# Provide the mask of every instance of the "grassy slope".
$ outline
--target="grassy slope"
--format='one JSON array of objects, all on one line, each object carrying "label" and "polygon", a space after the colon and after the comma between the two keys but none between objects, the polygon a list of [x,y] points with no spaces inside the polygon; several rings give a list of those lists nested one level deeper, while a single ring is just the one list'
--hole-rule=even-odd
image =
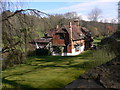
[{"label": "grassy slope", "polygon": [[100,50],[96,51],[86,51],[81,54],[77,56],[71,57],[51,56],[33,57],[29,58],[27,64],[18,65],[14,67],[7,69],[3,71],[3,87],[15,87],[26,88],[24,87],[31,88],[61,88],[68,84],[69,83],[77,78],[87,70],[91,68],[101,64],[109,60],[114,57],[114,55],[110,56],[112,55],[106,56],[108,55],[104,52]]},{"label": "grassy slope", "polygon": [[[3,72],[3,87],[7,86],[8,87],[14,87],[21,85],[20,87],[24,87],[41,88],[59,88],[64,86],[72,81],[78,77],[79,75],[84,73],[87,68],[82,65],[86,62],[90,62],[91,56],[91,52],[89,51],[87,51],[78,56],[73,57],[69,57],[51,56],[35,57],[29,58],[29,62],[26,64],[19,65],[8,69],[4,71]],[[18,83],[19,85],[17,86]]]}]

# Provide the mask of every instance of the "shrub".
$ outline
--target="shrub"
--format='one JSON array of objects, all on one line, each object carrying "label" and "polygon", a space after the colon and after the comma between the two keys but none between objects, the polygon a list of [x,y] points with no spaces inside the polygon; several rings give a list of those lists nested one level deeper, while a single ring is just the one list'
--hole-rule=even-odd
[{"label": "shrub", "polygon": [[107,38],[102,39],[100,43],[101,45],[112,44],[116,44],[117,42],[114,38],[110,37],[105,37]]},{"label": "shrub", "polygon": [[119,38],[120,40],[120,31],[115,31],[117,32],[113,33],[112,37],[115,38]]},{"label": "shrub", "polygon": [[2,65],[2,69],[7,69],[5,68],[11,67],[15,65],[25,63],[26,57],[24,53],[19,50],[13,50],[13,51],[8,53],[8,55],[4,56],[6,55],[3,56]]},{"label": "shrub", "polygon": [[57,46],[54,48],[56,53],[60,54],[64,51],[62,51],[62,47],[61,46]]},{"label": "shrub", "polygon": [[50,55],[50,51],[47,49],[42,48],[40,49],[36,49],[36,51],[35,51],[37,56],[42,55],[42,56],[45,55]]},{"label": "shrub", "polygon": [[114,52],[108,52],[106,49],[102,48],[103,49],[99,49],[93,52],[94,63],[95,65],[99,65],[111,60],[113,58],[116,56]]},{"label": "shrub", "polygon": [[116,56],[120,54],[120,47],[119,49],[120,43],[118,42],[117,41],[117,40],[111,37],[107,37],[107,38],[102,39],[100,43],[102,48],[105,49],[108,53],[112,53],[111,52],[115,54]]}]

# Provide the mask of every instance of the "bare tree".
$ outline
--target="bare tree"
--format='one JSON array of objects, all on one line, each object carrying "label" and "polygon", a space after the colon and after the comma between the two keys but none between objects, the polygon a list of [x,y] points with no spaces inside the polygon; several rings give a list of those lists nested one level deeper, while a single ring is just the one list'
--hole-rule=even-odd
[{"label": "bare tree", "polygon": [[117,24],[117,20],[115,19],[111,19],[110,23],[111,21],[111,24]]},{"label": "bare tree", "polygon": [[102,11],[100,11],[102,10],[98,8],[94,8],[88,15],[88,19],[92,21],[98,21],[98,20],[101,16]]},{"label": "bare tree", "polygon": [[69,13],[65,13],[64,16],[65,18],[70,19],[81,19],[81,16],[77,16],[79,15],[75,12],[67,12]]}]

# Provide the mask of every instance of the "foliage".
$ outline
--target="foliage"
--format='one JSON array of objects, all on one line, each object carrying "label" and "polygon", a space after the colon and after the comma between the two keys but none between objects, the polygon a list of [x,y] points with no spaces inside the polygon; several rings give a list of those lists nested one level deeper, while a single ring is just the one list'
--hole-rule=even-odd
[{"label": "foliage", "polygon": [[[7,54],[9,55],[4,56],[4,61],[2,63],[2,68],[3,70],[7,68],[12,67],[15,65],[24,63],[26,58],[25,57],[24,53],[23,53],[19,50],[14,50],[11,52]],[[8,64],[8,62],[9,62],[9,63]]]},{"label": "foliage", "polygon": [[57,46],[54,48],[56,53],[61,54],[63,51],[61,46]]},{"label": "foliage", "polygon": [[[92,35],[95,36],[100,37],[98,36],[102,37],[101,36],[107,37],[105,36],[109,36],[117,30],[117,24],[105,23],[101,22],[89,21],[82,21],[81,25],[82,23],[82,27],[83,25],[85,27],[92,32]],[[109,27],[109,28],[108,29],[108,27]]]},{"label": "foliage", "polygon": [[119,49],[120,45],[120,42],[115,39],[116,38],[111,37],[107,37],[103,39],[102,39],[100,43],[101,44],[101,48],[105,49],[105,50],[109,52],[107,53],[114,53],[116,56],[120,54],[120,47]]},{"label": "foliage", "polygon": [[[16,62],[20,64],[20,61],[22,64],[23,60],[24,59],[22,59],[20,54],[16,55],[15,53],[15,56],[13,52],[18,50],[22,55],[23,53],[25,58],[26,57],[28,52],[30,48],[28,48],[28,43],[32,40],[39,37],[41,33],[41,30],[40,32],[39,30],[40,34],[38,32],[38,28],[34,28],[37,26],[38,26],[37,20],[38,21],[40,20],[37,16],[33,15],[29,12],[28,11],[26,15],[26,11],[29,10],[34,13],[38,13],[37,15],[42,12],[39,12],[39,11],[32,9],[29,9],[25,10],[18,10],[14,12],[8,11],[10,10],[2,12],[2,31],[3,29],[2,36],[3,34],[2,38],[3,42],[2,41],[3,47],[2,51],[3,57],[3,63],[6,64],[6,67],[12,66],[14,66],[10,64],[14,63],[12,64],[16,64]],[[7,61],[12,62],[12,63],[7,63],[9,64],[4,63]],[[14,55],[14,59],[10,57],[12,56]]]},{"label": "foliage", "polygon": [[116,56],[114,52],[108,52],[106,49],[102,48],[103,49],[99,49],[95,51],[93,51],[93,57],[95,61],[93,63],[96,65],[100,65],[107,62],[111,60]]},{"label": "foliage", "polygon": [[120,39],[120,31],[115,31],[117,32],[114,32],[111,36],[116,39]]},{"label": "foliage", "polygon": [[79,15],[75,12],[68,12],[64,14],[64,17],[67,19],[81,19],[81,16],[77,16]]},{"label": "foliage", "polygon": [[47,55],[50,55],[50,51],[47,49],[41,48],[43,49],[36,49],[35,53],[36,53],[37,56],[45,55],[43,56]]}]

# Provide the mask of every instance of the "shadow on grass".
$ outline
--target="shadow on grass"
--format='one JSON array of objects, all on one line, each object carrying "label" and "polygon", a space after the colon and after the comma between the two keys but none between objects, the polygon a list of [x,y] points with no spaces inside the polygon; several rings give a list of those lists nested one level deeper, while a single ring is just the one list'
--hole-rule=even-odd
[{"label": "shadow on grass", "polygon": [[79,64],[68,66],[71,67],[75,68],[78,69],[76,68],[86,69],[90,69],[96,66],[96,65],[92,63],[94,62],[84,62],[83,64]]},{"label": "shadow on grass", "polygon": [[[69,68],[82,69],[86,69],[87,70],[92,68],[96,66],[96,64],[93,65],[93,64],[92,60],[91,62],[87,62],[76,64],[73,65],[68,63],[69,64],[59,65],[52,64],[48,65],[41,65],[35,68],[37,69],[42,68],[40,69],[45,68],[65,68],[65,69]],[[34,69],[34,71],[35,71],[35,70]]]},{"label": "shadow on grass", "polygon": [[57,62],[67,60],[68,60],[72,57],[68,57],[56,56],[43,56],[39,57],[36,57],[39,59],[35,61],[46,62]]},{"label": "shadow on grass", "polygon": [[[4,78],[2,78],[2,83],[7,84],[13,86],[9,88],[12,88],[10,89],[14,88],[14,90],[19,90],[17,89],[22,90],[24,90],[26,88],[34,89],[35,90],[39,90],[39,89],[31,87],[32,86],[26,85],[21,85],[20,83],[16,83],[15,81],[8,80]],[[5,87],[7,86],[3,86],[2,89],[2,90],[7,89],[9,89]]]},{"label": "shadow on grass", "polygon": [[[29,64],[29,65],[34,66],[38,66],[34,69],[43,68],[55,68],[53,67],[57,68],[55,67],[68,68],[77,68],[75,69],[82,68],[86,68],[88,65],[88,69],[91,64],[89,63],[91,62],[87,62],[85,61],[84,63],[80,63],[73,65],[76,59],[87,60],[89,60],[91,58],[93,51],[88,51],[90,50],[86,51],[80,54],[81,55],[73,56],[36,56],[31,58],[30,63],[28,60]],[[46,62],[52,62],[55,64],[48,64],[50,63],[46,64]],[[33,62],[39,62],[35,64]],[[64,64],[61,64],[65,62],[68,62]]]},{"label": "shadow on grass", "polygon": [[17,73],[6,76],[3,77],[3,81],[6,77],[15,76],[20,76],[34,71],[35,70],[37,69],[35,68],[32,70],[30,70],[25,72]]},{"label": "shadow on grass", "polygon": [[[76,58],[79,58],[79,59],[84,59],[84,58],[89,57],[91,56],[92,53],[92,51],[86,51],[80,54],[80,55],[77,55],[77,56],[36,56],[31,58],[31,59],[38,58],[35,60],[34,61],[36,61],[36,62],[61,62],[61,61],[71,60],[72,61],[75,60]],[[29,63],[29,60],[28,60]],[[33,61],[33,60],[32,61]]]}]

